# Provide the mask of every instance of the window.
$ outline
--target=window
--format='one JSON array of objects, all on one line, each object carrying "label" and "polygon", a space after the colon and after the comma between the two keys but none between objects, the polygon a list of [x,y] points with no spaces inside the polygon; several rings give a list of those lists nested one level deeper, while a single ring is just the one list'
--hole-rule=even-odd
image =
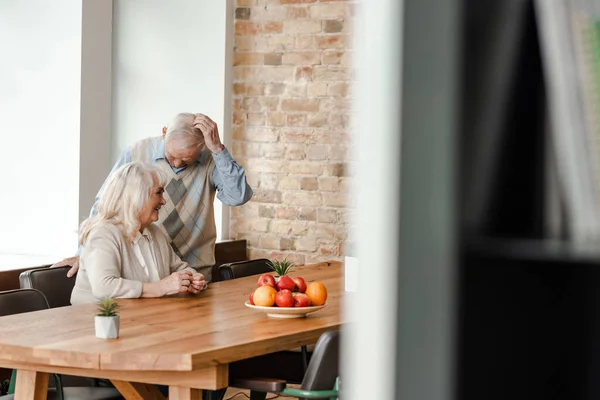
[{"label": "window", "polygon": [[80,93],[81,57],[81,1],[74,0],[57,2],[8,0],[0,2],[0,51],[2,56],[0,67],[0,127],[2,134],[2,155],[0,163],[2,182],[0,195],[0,268],[39,265],[71,253],[76,247],[78,218]]},{"label": "window", "polygon": [[[175,0],[169,2],[150,0],[144,2],[65,0],[59,2],[4,0],[0,2],[0,123],[2,139],[0,210],[0,269],[22,268],[51,263],[76,253],[78,223],[88,215],[97,192],[123,148],[142,138],[157,135],[172,116],[181,111],[204,112],[217,122],[224,143],[230,123],[231,53],[231,5],[226,2]],[[227,235],[226,208],[216,199],[215,213],[219,240]]]}]

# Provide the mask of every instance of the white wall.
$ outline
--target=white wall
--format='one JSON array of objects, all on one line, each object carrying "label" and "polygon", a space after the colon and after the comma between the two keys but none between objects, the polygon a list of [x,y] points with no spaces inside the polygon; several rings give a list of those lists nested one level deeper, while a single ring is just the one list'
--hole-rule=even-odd
[{"label": "white wall", "polygon": [[[112,158],[114,162],[121,151],[139,139],[160,134],[162,126],[167,125],[171,117],[180,112],[201,112],[208,115],[218,124],[221,137],[227,135],[230,124],[229,108],[231,87],[229,74],[233,64],[225,62],[228,56],[226,42],[232,31],[230,1],[194,0],[114,0],[113,21],[113,75]],[[220,204],[217,200],[216,219],[220,220]],[[217,223],[218,231],[222,224]]]},{"label": "white wall", "polygon": [[49,1],[45,0],[1,0],[0,5],[0,121],[1,142],[0,173],[2,185],[0,192],[0,258],[2,254],[50,255],[52,259],[73,253],[76,248],[76,233],[78,222],[79,141],[81,30],[82,0]]}]

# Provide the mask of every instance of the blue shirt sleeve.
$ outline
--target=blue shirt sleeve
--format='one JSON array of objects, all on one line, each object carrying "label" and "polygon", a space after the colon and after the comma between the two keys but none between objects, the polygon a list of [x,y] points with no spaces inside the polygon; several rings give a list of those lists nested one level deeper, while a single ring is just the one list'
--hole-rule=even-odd
[{"label": "blue shirt sleeve", "polygon": [[223,203],[230,206],[238,206],[246,203],[253,196],[253,192],[246,180],[245,169],[235,162],[226,147],[223,147],[223,151],[218,154],[212,154],[215,165],[212,175],[212,181],[217,190],[217,198]]}]

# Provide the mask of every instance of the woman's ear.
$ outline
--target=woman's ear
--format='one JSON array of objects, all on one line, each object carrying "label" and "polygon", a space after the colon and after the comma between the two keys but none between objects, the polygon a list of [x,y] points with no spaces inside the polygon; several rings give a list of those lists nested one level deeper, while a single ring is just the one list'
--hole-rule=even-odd
[{"label": "woman's ear", "polygon": [[162,128],[162,134],[163,138],[164,138],[167,132],[167,128],[168,127],[164,126]]}]

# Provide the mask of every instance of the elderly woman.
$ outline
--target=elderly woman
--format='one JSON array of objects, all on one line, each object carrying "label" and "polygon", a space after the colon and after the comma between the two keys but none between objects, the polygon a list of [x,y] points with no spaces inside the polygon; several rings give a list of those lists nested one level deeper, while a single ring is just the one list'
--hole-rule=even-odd
[{"label": "elderly woman", "polygon": [[163,197],[165,179],[159,171],[152,166],[136,162],[122,165],[111,177],[99,200],[97,214],[82,223],[80,231],[80,243],[82,247],[79,271],[71,297],[71,304],[77,304],[95,302],[104,297],[123,298],[158,297],[184,292],[197,293],[206,288],[206,282],[203,275],[198,273],[179,258],[172,249],[169,239],[154,222],[158,220],[159,209],[166,203]]}]

